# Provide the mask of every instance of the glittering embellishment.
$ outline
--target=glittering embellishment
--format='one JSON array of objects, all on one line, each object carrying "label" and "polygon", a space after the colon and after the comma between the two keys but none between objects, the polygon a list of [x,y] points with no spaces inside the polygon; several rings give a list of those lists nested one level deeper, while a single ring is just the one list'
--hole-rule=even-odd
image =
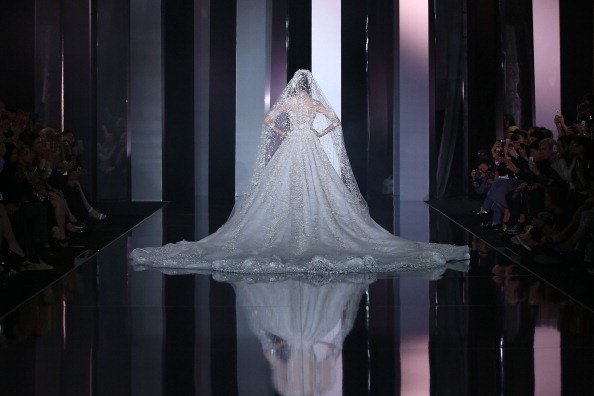
[{"label": "glittering embellishment", "polygon": [[361,272],[384,272],[425,270],[444,267],[447,261],[469,259],[468,247],[414,242],[394,236],[373,221],[356,184],[344,146],[341,124],[308,71],[298,71],[265,120],[255,169],[246,192],[239,198],[229,219],[217,232],[197,242],[181,242],[153,248],[136,249],[131,253],[132,262],[138,269],[157,267],[173,273],[208,271],[251,274],[339,274]]}]

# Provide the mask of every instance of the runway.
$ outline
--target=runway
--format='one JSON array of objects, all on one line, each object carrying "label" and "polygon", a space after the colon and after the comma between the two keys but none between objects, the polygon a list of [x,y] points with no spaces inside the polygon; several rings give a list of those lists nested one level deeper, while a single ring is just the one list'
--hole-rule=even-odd
[{"label": "runway", "polygon": [[277,394],[388,395],[592,394],[594,387],[591,372],[594,363],[593,312],[583,303],[565,294],[554,284],[532,273],[426,204],[401,202],[395,209],[401,215],[390,218],[392,210],[375,211],[404,238],[470,245],[473,250],[469,268],[461,266],[427,274],[386,274],[378,276],[321,277],[306,279],[260,279],[222,274],[168,275],[154,270],[135,272],[129,265],[127,257],[132,248],[201,237],[205,214],[189,214],[168,206],[161,208],[1,320],[0,394],[13,395],[273,395]]}]

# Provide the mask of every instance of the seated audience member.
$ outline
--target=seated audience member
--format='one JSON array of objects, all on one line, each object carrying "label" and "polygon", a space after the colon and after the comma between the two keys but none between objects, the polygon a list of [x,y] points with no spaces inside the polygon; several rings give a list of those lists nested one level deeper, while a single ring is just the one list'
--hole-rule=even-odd
[{"label": "seated audience member", "polygon": [[475,192],[480,195],[485,195],[489,190],[492,184],[494,183],[496,176],[495,174],[493,161],[488,158],[484,158],[479,161],[476,169],[471,171],[472,185]]},{"label": "seated audience member", "polygon": [[544,202],[544,211],[537,214],[531,222],[531,224],[526,227],[525,232],[512,238],[513,243],[521,245],[529,251],[540,243],[543,238],[550,237],[561,232],[570,223],[576,209],[568,204],[567,198],[569,191],[568,185],[565,183],[554,182],[546,188]]},{"label": "seated audience member", "polygon": [[48,216],[46,207],[39,198],[39,191],[35,190],[32,182],[37,176],[30,166],[32,156],[28,147],[22,144],[16,145],[8,144],[5,157],[6,163],[0,175],[0,184],[2,188],[3,204],[14,228],[14,234],[18,242],[31,262],[39,262],[39,256],[45,249],[48,244]]},{"label": "seated audience member", "polygon": [[566,183],[571,184],[571,174],[569,166],[573,158],[570,154],[570,148],[573,137],[572,135],[567,135],[563,136],[560,136],[557,142],[557,161],[551,164],[551,166],[557,173]]},{"label": "seated audience member", "polygon": [[570,198],[576,207],[580,206],[585,200],[592,183],[588,176],[594,165],[594,143],[592,139],[582,136],[574,136],[570,145],[570,155],[574,158],[569,166],[569,170],[571,173],[571,178],[572,194]]},{"label": "seated audience member", "polygon": [[[506,196],[509,192],[514,190],[521,183],[508,168],[509,159],[507,151],[508,149],[505,141],[496,141],[491,150],[492,157],[494,158],[496,167],[496,177],[489,190],[479,210],[475,211],[482,219],[482,226],[486,228],[501,229],[504,216],[504,211],[507,207]],[[493,217],[489,221],[489,214]]]},{"label": "seated audience member", "polygon": [[510,235],[515,235],[520,234],[523,230],[523,224],[518,223],[521,215],[522,214],[530,216],[544,209],[544,188],[553,182],[563,182],[562,178],[555,170],[553,165],[558,161],[558,152],[556,142],[552,139],[547,138],[538,143],[538,154],[532,152],[532,155],[528,161],[514,152],[512,154],[514,164],[512,169],[523,183],[519,187],[513,194],[508,195],[507,199],[510,210],[510,216],[506,233]]}]

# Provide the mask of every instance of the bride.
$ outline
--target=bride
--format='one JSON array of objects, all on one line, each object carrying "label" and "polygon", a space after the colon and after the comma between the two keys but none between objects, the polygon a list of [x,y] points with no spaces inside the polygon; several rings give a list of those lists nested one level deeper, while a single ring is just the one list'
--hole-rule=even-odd
[{"label": "bride", "polygon": [[351,169],[344,145],[341,124],[308,70],[298,70],[265,118],[255,167],[246,191],[237,201],[228,221],[216,232],[199,241],[192,242],[184,241],[159,247],[136,249],[131,254],[132,264],[140,268],[155,267],[174,272],[209,270],[246,273],[280,273],[379,272],[417,270],[443,266],[447,261],[469,259],[468,247],[409,241],[392,235],[372,220],[365,201],[360,193]]}]

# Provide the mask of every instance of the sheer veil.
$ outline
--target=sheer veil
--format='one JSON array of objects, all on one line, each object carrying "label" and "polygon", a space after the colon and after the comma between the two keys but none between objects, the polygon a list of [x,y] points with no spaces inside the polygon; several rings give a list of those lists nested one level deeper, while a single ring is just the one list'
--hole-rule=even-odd
[{"label": "sheer veil", "polygon": [[[270,121],[264,122],[262,126],[260,142],[253,172],[245,191],[239,194],[239,199],[234,208],[234,213],[241,207],[241,203],[250,200],[258,189],[266,166],[284,140],[288,138],[300,125],[291,125],[291,119],[290,112],[297,111],[299,106],[315,106],[316,115],[311,126],[319,136],[320,142],[329,161],[342,180],[349,194],[348,199],[363,211],[367,211],[367,204],[360,192],[352,171],[344,143],[342,128],[339,120],[311,73],[307,70],[298,70],[282,92],[265,119]],[[334,128],[325,134],[324,130],[334,123]],[[307,93],[311,100],[303,100],[302,93]],[[310,135],[315,138],[314,134]]]},{"label": "sheer veil", "polygon": [[191,242],[183,241],[161,247],[137,249],[131,253],[135,265],[173,269],[178,272],[207,269],[226,272],[260,274],[291,273],[295,274],[316,273],[335,273],[406,270],[421,270],[444,267],[446,261],[468,259],[468,248],[464,246],[425,244],[396,237],[373,221],[353,175],[345,147],[340,121],[309,71],[299,69],[290,81],[264,120],[253,172],[244,192],[239,195],[229,219],[215,232],[199,241]]}]

